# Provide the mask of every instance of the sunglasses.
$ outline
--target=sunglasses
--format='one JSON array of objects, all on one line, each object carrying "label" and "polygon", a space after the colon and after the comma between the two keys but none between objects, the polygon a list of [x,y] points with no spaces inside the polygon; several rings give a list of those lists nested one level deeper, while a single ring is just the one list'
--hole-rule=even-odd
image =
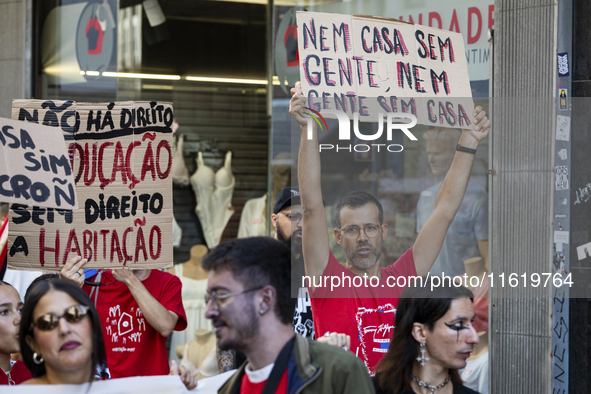
[{"label": "sunglasses", "polygon": [[62,316],[58,316],[53,313],[47,313],[43,315],[36,319],[36,321],[31,324],[31,328],[36,327],[42,331],[49,331],[55,329],[59,323],[59,319],[64,318],[67,322],[71,323],[75,323],[79,322],[88,314],[89,308],[83,305],[74,305],[67,308]]}]

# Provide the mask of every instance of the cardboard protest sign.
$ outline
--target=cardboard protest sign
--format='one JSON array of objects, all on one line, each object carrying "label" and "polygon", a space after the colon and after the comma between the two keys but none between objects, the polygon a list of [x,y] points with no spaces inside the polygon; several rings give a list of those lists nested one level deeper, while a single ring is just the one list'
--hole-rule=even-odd
[{"label": "cardboard protest sign", "polygon": [[30,208],[22,204],[12,204],[10,208],[11,223],[9,237],[11,246],[8,256],[9,267],[15,269],[57,271],[72,257],[80,255],[90,261],[85,268],[118,268],[127,267],[137,269],[156,268],[171,266],[173,261],[172,240],[172,132],[173,112],[171,103],[143,102],[80,103],[68,101],[13,100],[12,116],[15,119],[52,126],[60,130],[63,136],[53,144],[64,144],[67,148],[80,207],[73,210],[34,207]]},{"label": "cardboard protest sign", "polygon": [[63,140],[61,130],[50,127],[0,118],[0,149],[2,153],[0,157],[0,202],[15,203],[62,209],[78,208],[74,180],[66,147],[58,141]]},{"label": "cardboard protest sign", "polygon": [[375,122],[379,113],[385,116],[389,113],[413,113],[420,124],[458,128],[471,128],[473,105],[462,36],[461,34],[408,23],[393,19],[367,16],[304,12],[297,12],[300,75],[303,93],[308,97],[309,107],[316,111],[329,110],[339,110],[351,115],[358,112],[360,121]]}]

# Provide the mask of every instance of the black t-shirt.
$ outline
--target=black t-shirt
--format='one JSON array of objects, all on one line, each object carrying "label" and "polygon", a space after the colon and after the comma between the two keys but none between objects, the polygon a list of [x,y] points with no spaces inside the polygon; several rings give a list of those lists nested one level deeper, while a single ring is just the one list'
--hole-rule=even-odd
[{"label": "black t-shirt", "polygon": [[[479,393],[471,389],[459,384],[452,382],[453,386],[453,394],[479,394]],[[387,391],[380,388],[377,383],[376,377],[372,378],[376,392],[376,394],[395,394],[390,391]],[[398,394],[416,394],[413,390],[400,393],[395,393]],[[436,389],[435,393],[438,391]]]},{"label": "black t-shirt", "polygon": [[[295,308],[292,322],[292,326],[295,333],[297,333],[306,338],[314,340],[315,338],[314,326],[311,305],[311,298],[307,287],[302,287],[302,278],[304,275],[304,263],[302,258],[296,258],[292,253],[292,268],[291,272],[292,278],[292,295],[297,295],[295,302]],[[297,294],[293,293],[297,290]]]}]

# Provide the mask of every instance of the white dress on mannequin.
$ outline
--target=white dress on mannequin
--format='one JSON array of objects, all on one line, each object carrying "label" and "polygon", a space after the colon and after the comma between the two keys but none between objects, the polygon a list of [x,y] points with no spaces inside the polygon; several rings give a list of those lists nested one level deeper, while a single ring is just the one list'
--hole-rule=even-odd
[{"label": "white dress on mannequin", "polygon": [[180,134],[175,145],[173,145],[173,152],[172,167],[171,172],[174,183],[185,186],[189,184],[189,175],[188,170],[185,164],[183,153],[184,135]]},{"label": "white dress on mannequin", "polygon": [[190,181],[197,198],[197,203],[196,212],[202,225],[205,241],[210,250],[219,244],[223,232],[230,218],[234,212],[231,202],[235,183],[235,179],[231,170],[231,153],[229,150],[226,155],[224,166],[215,173],[210,167],[204,165],[203,161],[202,152],[198,152],[197,165],[197,171],[191,176]]},{"label": "white dress on mannequin", "polygon": [[261,197],[252,199],[251,199],[246,202],[242,211],[237,238],[243,238],[257,236],[267,236],[267,222],[264,211],[266,206],[267,198],[267,193]]},{"label": "white dress on mannequin", "polygon": [[183,344],[195,340],[195,331],[199,329],[205,329],[209,331],[213,330],[212,322],[205,317],[206,305],[203,297],[207,294],[207,279],[199,280],[189,278],[183,275],[183,264],[177,264],[174,266],[175,274],[181,281],[182,285],[182,299],[187,319],[187,328],[182,331],[173,331],[170,350],[170,359],[179,362],[175,349],[179,344]]}]

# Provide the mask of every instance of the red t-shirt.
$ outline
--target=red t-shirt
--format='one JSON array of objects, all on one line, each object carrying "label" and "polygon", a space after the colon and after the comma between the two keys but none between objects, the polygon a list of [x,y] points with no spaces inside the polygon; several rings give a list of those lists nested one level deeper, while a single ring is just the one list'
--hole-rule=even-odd
[{"label": "red t-shirt", "polygon": [[[111,285],[97,287],[98,292],[98,299],[95,303],[94,293],[91,297],[96,306],[100,317],[106,351],[107,363],[112,378],[152,375],[168,375],[170,371],[166,349],[166,338],[149,325],[128,288],[123,282],[117,281]],[[179,278],[169,273],[153,269],[148,277],[142,283],[153,297],[168,310],[176,313],[179,317],[174,330],[180,331],[186,328],[187,324],[181,296],[181,282]],[[101,283],[109,283],[115,281],[111,271],[102,272]],[[85,285],[84,289],[89,296],[93,287]]]},{"label": "red t-shirt", "polygon": [[[32,378],[32,374],[25,365],[23,361],[19,360],[12,366],[10,373],[12,381],[17,385]],[[9,383],[7,374],[0,368],[0,385],[8,385]]]},{"label": "red t-shirt", "polygon": [[[245,373],[241,380],[240,394],[261,394],[266,383],[268,379],[264,381],[257,383],[252,383],[249,379],[247,374]],[[287,383],[288,373],[287,368],[279,383],[275,392],[277,394],[283,394],[287,393]]]},{"label": "red t-shirt", "polygon": [[[355,275],[337,261],[331,251],[328,263],[323,275],[331,277],[337,277],[343,282],[347,281],[346,286],[335,287],[331,292],[331,279],[326,282],[327,286],[316,286],[311,295],[311,301],[315,327],[316,339],[328,332],[335,332],[350,335],[351,339],[351,351],[361,359],[371,373],[378,362],[387,352],[390,341],[393,335],[396,309],[399,297],[407,284],[408,280],[399,280],[401,287],[391,285],[396,282],[394,278],[402,277],[417,276],[411,248],[392,265],[381,269],[382,275],[379,283],[375,280],[372,287],[367,279],[368,287],[354,286],[364,279]],[[388,287],[388,277],[393,277],[389,282]],[[350,278],[351,285],[347,284]]]}]

